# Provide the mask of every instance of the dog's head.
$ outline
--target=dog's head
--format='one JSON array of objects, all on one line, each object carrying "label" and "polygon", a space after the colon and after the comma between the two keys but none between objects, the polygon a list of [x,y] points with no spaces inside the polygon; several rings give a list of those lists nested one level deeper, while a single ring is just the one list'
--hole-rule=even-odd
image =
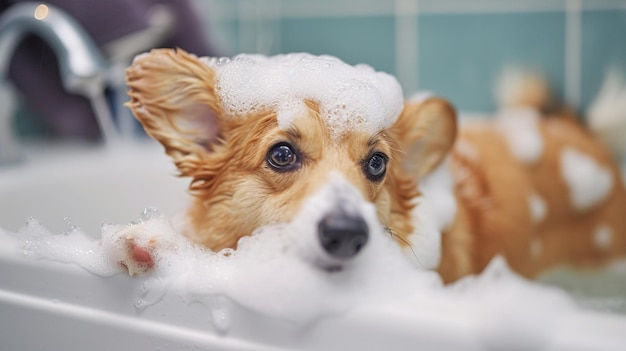
[{"label": "dog's head", "polygon": [[[404,104],[399,86],[390,76],[362,67],[353,67],[327,57],[302,56],[295,67],[293,57],[283,58],[293,64],[286,72],[271,71],[260,75],[254,70],[265,69],[273,63],[257,57],[239,57],[240,71],[230,72],[237,64],[203,60],[179,50],[155,50],[136,59],[127,72],[131,100],[129,106],[149,134],[163,145],[182,175],[192,178],[190,188],[194,201],[188,213],[191,225],[189,236],[215,250],[235,246],[239,238],[264,225],[289,222],[303,210],[306,200],[325,192],[326,206],[306,207],[306,211],[316,211],[318,241],[329,256],[339,259],[351,258],[367,242],[371,220],[364,217],[358,202],[369,202],[375,206],[378,217],[376,221],[403,242],[414,229],[410,214],[417,191],[416,182],[439,163],[452,145],[456,131],[455,112],[449,104],[439,98]],[[301,88],[293,70],[305,66],[307,89]],[[331,65],[346,73],[329,81],[325,74]],[[294,78],[296,82],[287,84],[281,80]],[[328,97],[334,101],[329,108]],[[361,94],[361,100],[351,96]]]}]

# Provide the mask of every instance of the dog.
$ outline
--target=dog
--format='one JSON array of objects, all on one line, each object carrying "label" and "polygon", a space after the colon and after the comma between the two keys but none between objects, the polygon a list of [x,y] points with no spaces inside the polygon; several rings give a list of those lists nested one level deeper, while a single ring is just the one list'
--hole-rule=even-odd
[{"label": "dog", "polygon": [[[413,256],[421,268],[438,270],[445,282],[452,282],[464,276],[480,272],[496,254],[504,256],[514,270],[529,278],[560,263],[587,266],[603,265],[626,254],[626,192],[616,164],[601,143],[567,112],[546,115],[540,112],[547,96],[531,84],[510,102],[499,120],[459,125],[454,107],[444,99],[431,97],[403,101],[401,90],[395,79],[362,66],[352,67],[330,57],[284,56],[281,60],[301,60],[282,76],[258,62],[268,62],[257,56],[241,56],[232,60],[203,60],[182,50],[157,49],[136,58],[126,72],[130,99],[128,105],[149,135],[161,143],[183,177],[191,177],[190,192],[194,199],[186,213],[188,223],[182,234],[213,251],[236,247],[238,240],[263,226],[293,221],[306,201],[329,184],[339,190],[328,192],[326,211],[318,214],[316,241],[327,259],[340,265],[356,256],[367,243],[370,229],[357,202],[364,201],[376,207],[376,222]],[[280,93],[294,98],[285,110],[280,94],[262,103],[245,105],[247,95],[261,100],[269,88],[291,78],[301,67],[314,67],[305,74],[308,90],[301,90],[302,80]],[[130,255],[123,263],[131,274],[144,272],[154,266],[149,251],[158,241],[142,247],[133,243],[131,230],[126,242]],[[363,101],[352,100],[349,95],[329,109],[325,89],[336,89],[336,95],[352,88],[356,94],[367,92]],[[349,72],[329,83],[321,70],[326,64]],[[328,115],[342,109],[358,112],[340,123]],[[223,76],[237,64],[248,62],[239,74],[227,80]],[[366,115],[389,115],[381,121],[362,118]],[[353,82],[352,69],[365,76],[364,80]],[[262,66],[271,72],[260,80],[257,71]],[[350,104],[378,102],[364,110]],[[341,188],[360,196],[341,196]],[[379,78],[385,88],[375,90]],[[355,122],[356,127],[345,128],[341,126]],[[234,103],[229,94],[238,95]]]}]

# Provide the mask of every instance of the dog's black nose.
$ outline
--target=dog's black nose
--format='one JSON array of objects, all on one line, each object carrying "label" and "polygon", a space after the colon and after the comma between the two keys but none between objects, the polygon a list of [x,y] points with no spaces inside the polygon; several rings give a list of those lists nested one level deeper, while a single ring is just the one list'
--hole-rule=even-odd
[{"label": "dog's black nose", "polygon": [[354,257],[368,241],[369,231],[367,224],[363,218],[359,216],[350,215],[340,212],[338,213],[330,213],[323,217],[319,223],[318,233],[321,244],[325,251],[332,257],[340,259],[348,259]]}]

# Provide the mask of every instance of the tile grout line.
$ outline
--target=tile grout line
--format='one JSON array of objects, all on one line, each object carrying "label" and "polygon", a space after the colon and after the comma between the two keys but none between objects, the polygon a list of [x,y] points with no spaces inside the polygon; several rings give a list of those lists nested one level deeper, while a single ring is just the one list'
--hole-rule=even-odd
[{"label": "tile grout line", "polygon": [[395,74],[403,88],[405,94],[409,95],[415,92],[418,88],[418,59],[418,44],[419,36],[417,23],[418,3],[419,0],[396,0],[394,5],[395,17],[394,15],[395,25]]},{"label": "tile grout line", "polygon": [[246,36],[248,32],[246,29],[247,23],[243,20],[244,16],[245,6],[242,2],[238,1],[236,3],[236,14],[238,31],[237,44],[237,52],[245,52],[244,45],[245,40],[244,36]]},{"label": "tile grout line", "polygon": [[581,62],[582,58],[581,45],[581,25],[582,7],[581,0],[566,0],[565,5],[565,12],[566,16],[565,27],[565,53],[564,57],[565,77],[565,82],[564,93],[566,102],[576,109],[580,107],[581,102],[580,97]]}]

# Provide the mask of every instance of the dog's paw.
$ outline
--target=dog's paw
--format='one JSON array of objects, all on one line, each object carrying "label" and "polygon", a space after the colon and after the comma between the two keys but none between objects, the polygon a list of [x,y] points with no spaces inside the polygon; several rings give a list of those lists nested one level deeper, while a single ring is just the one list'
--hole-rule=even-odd
[{"label": "dog's paw", "polygon": [[126,253],[125,257],[120,260],[119,263],[127,272],[130,276],[142,274],[149,272],[154,266],[154,261],[152,253],[156,244],[156,240],[152,240],[148,243],[147,247],[137,244],[132,237],[123,239],[125,241],[124,246]]},{"label": "dog's paw", "polygon": [[117,260],[119,265],[131,276],[144,274],[152,270],[155,265],[154,253],[158,245],[157,235],[147,235],[140,225],[124,228],[119,235],[116,244],[119,256]]},{"label": "dog's paw", "polygon": [[172,224],[164,218],[160,216],[158,217],[148,218],[134,224],[125,226],[118,226],[111,228],[107,235],[103,235],[103,240],[102,244],[109,250],[110,260],[122,268],[131,276],[144,274],[154,270],[165,255],[177,251],[180,244],[186,242],[184,236],[178,232]]}]

